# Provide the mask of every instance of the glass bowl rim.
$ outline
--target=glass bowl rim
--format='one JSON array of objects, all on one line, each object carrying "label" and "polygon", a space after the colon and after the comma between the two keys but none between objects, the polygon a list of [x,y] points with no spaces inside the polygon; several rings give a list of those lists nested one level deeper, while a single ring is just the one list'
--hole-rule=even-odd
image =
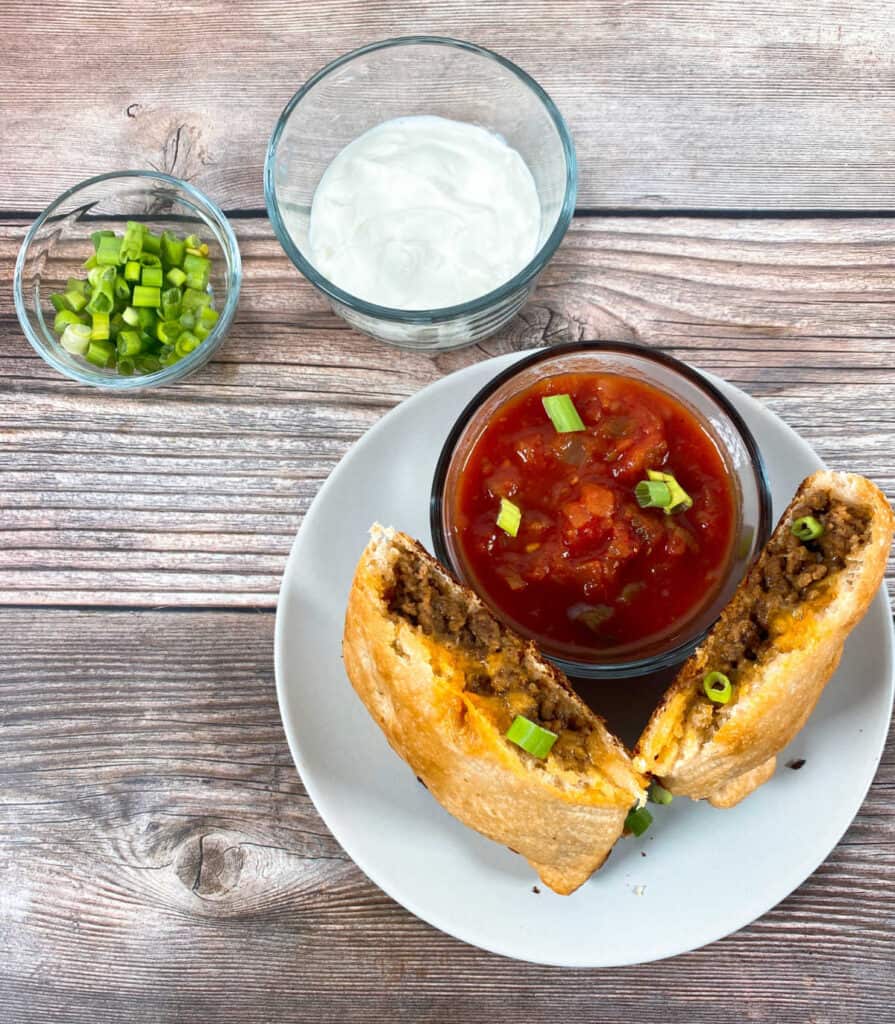
[{"label": "glass bowl rim", "polygon": [[[577,158],[570,130],[554,102],[538,82],[510,60],[493,51],[473,43],[445,36],[429,35],[408,35],[374,42],[348,52],[325,65],[309,78],[287,103],[280,115],[268,144],[264,168],[264,190],[267,212],[277,238],[292,262],[313,286],[335,301],[364,316],[399,324],[420,325],[440,323],[475,314],[499,304],[508,296],[531,282],[543,269],[552,257],[567,231],[574,212],[577,193]],[[358,298],[336,286],[311,264],[292,239],[281,216],[274,178],[274,166],[281,137],[294,110],[316,85],[339,68],[357,58],[378,51],[406,45],[435,45],[464,50],[495,62],[511,72],[539,99],[558,132],[566,167],[565,190],[562,205],[551,233],[528,263],[511,279],[482,296],[456,305],[425,310],[402,310],[376,304]]]},{"label": "glass bowl rim", "polygon": [[[447,474],[458,442],[471,421],[488,398],[526,369],[554,358],[577,353],[632,355],[658,365],[684,378],[707,396],[733,424],[748,453],[756,485],[758,505],[758,520],[755,526],[755,552],[760,551],[771,535],[772,509],[771,492],[764,460],[754,436],[742,416],[727,397],[702,373],[688,364],[659,350],[633,343],[597,340],[583,340],[539,349],[515,361],[485,384],[462,409],[444,442],[435,468],[430,495],[429,508],[430,529],[436,558],[455,575],[460,576],[450,556],[442,521]],[[642,658],[600,662],[583,661],[543,652],[545,657],[573,677],[596,679],[636,677],[658,671],[683,662],[705,639],[717,620],[713,620],[701,631],[670,648]]]},{"label": "glass bowl rim", "polygon": [[[15,308],[20,325],[28,340],[39,356],[63,376],[81,383],[116,391],[137,390],[179,381],[203,365],[220,345],[233,321],[241,287],[242,271],[241,257],[236,236],[223,210],[203,192],[188,182],[163,172],[139,169],[108,172],[82,180],[62,193],[39,214],[25,235],[16,260],[13,286]],[[76,370],[59,359],[49,346],[45,345],[32,325],[26,306],[23,289],[24,268],[29,250],[39,230],[65,202],[81,191],[98,184],[117,179],[143,179],[155,181],[180,189],[213,214],[220,225],[230,257],[230,267],[227,273],[227,297],[218,321],[206,339],[193,351],[173,365],[145,375],[106,377],[87,368]]]}]

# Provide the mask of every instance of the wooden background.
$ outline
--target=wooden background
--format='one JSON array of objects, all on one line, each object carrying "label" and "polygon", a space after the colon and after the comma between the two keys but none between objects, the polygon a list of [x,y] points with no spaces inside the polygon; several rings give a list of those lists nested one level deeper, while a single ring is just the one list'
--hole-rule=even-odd
[{"label": "wooden background", "polygon": [[[891,740],[864,809],[816,875],[760,921],[709,948],[654,965],[609,971],[563,971],[510,962],[463,945],[415,919],[367,882],[328,833],[303,790],[287,750],[273,692],[272,643],[277,586],[291,541],[318,487],[350,445],[395,404],[449,371],[498,352],[585,337],[628,339],[660,347],[739,384],[800,430],[834,467],[862,470],[895,495],[895,237],[891,215],[895,126],[895,5],[857,2],[544,2],[258,3],[55,4],[0,2],[0,704],[0,1018],[5,1024],[138,1022],[449,1021],[834,1022],[895,1022],[895,748]],[[264,216],[260,174],[267,137],[282,106],[310,72],[356,44],[418,31],[450,34],[495,47],[536,76],[557,101],[573,128],[581,164],[580,213],[529,306],[503,334],[471,349],[433,357],[399,353],[346,329],[285,259]],[[90,173],[151,165],[192,180],[228,209],[241,243],[246,272],[237,322],[214,363],[185,384],[137,397],[110,397],[63,380],[36,357],[19,330],[10,297],[14,259],[29,222],[59,192]]]}]

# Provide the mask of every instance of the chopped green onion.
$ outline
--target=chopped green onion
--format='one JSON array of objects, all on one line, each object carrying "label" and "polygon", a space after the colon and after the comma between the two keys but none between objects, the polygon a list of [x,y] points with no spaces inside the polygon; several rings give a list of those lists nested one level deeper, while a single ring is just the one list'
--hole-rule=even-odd
[{"label": "chopped green onion", "polygon": [[133,221],[128,221],[124,235],[120,245],[119,254],[119,262],[139,260],[143,250],[144,229],[141,223]]},{"label": "chopped green onion", "polygon": [[67,326],[75,324],[84,324],[84,314],[76,313],[68,309],[63,309],[57,313],[54,320],[53,329],[57,334],[64,332]]},{"label": "chopped green onion", "polygon": [[117,351],[120,356],[134,356],[139,354],[142,350],[141,335],[135,331],[126,330],[119,333],[117,339]]},{"label": "chopped green onion", "polygon": [[689,509],[693,503],[692,499],[677,481],[673,474],[649,469],[647,473],[648,481],[654,483],[660,482],[666,484],[670,492],[668,504],[661,506],[667,515],[675,514]]},{"label": "chopped green onion", "polygon": [[542,397],[542,404],[558,433],[564,433],[582,431],[586,428],[569,394],[561,394]]},{"label": "chopped green onion", "polygon": [[91,341],[84,355],[87,360],[97,366],[103,368],[108,368],[114,365],[115,361],[115,348],[107,341]]},{"label": "chopped green onion", "polygon": [[77,355],[85,355],[90,345],[92,331],[88,325],[77,323],[79,324],[69,324],[65,329],[60,339],[61,346],[68,352]]},{"label": "chopped green onion", "polygon": [[174,319],[173,321],[163,321],[157,325],[157,336],[159,341],[166,345],[173,345],[184,328]]},{"label": "chopped green onion", "polygon": [[648,791],[648,800],[659,805],[667,805],[673,802],[673,796],[671,792],[655,781],[651,781]]},{"label": "chopped green onion", "polygon": [[108,340],[110,337],[110,318],[108,313],[95,313],[92,317],[91,341]]},{"label": "chopped green onion", "polygon": [[164,278],[163,272],[160,266],[144,266],[142,270],[141,284],[146,286],[161,288]]},{"label": "chopped green onion", "polygon": [[180,316],[182,309],[182,294],[179,288],[173,287],[162,291],[160,306],[162,319],[166,321],[175,320]]},{"label": "chopped green onion", "polygon": [[183,357],[190,353],[200,344],[200,340],[193,334],[189,331],[184,331],[178,338],[175,344],[175,351],[179,357]]},{"label": "chopped green onion", "polygon": [[121,243],[114,235],[105,235],[100,238],[96,253],[97,265],[103,267],[110,266],[115,267],[120,263]]},{"label": "chopped green onion", "polygon": [[205,289],[208,285],[210,268],[210,260],[204,257],[194,255],[187,252],[184,259],[183,268],[187,276],[186,281],[187,288],[195,289],[200,291]]},{"label": "chopped green onion", "polygon": [[625,830],[630,831],[636,837],[642,835],[649,827],[653,820],[652,815],[646,807],[635,807],[630,810],[627,815],[624,824]]},{"label": "chopped green onion", "polygon": [[200,322],[207,327],[211,327],[215,325],[219,318],[219,313],[210,306],[203,306],[199,315]]},{"label": "chopped green onion", "polygon": [[69,307],[75,312],[80,312],[88,303],[88,297],[83,292],[79,291],[70,290],[65,292],[64,297],[68,303]]},{"label": "chopped green onion", "polygon": [[816,517],[808,515],[794,520],[791,526],[791,533],[803,542],[807,542],[815,540],[824,534],[824,526]]},{"label": "chopped green onion", "polygon": [[703,689],[707,697],[714,703],[724,705],[730,701],[734,689],[728,675],[718,671],[711,671],[704,676],[703,683]]},{"label": "chopped green onion", "polygon": [[209,286],[211,263],[208,246],[194,234],[182,241],[168,231],[156,236],[137,221],[128,221],[122,238],[111,231],[97,231],[91,237],[95,253],[83,263],[87,279],[69,278],[64,291],[49,296],[55,315],[53,326],[63,348],[102,368],[113,368],[123,375],[156,372],[160,367],[172,365],[204,343],[218,319]]},{"label": "chopped green onion", "polygon": [[114,289],[115,301],[120,311],[129,306],[131,294],[130,286],[126,280],[120,275],[115,278]]},{"label": "chopped green onion", "polygon": [[558,738],[557,734],[540,726],[521,715],[517,715],[506,733],[506,738],[533,756],[542,759],[546,758]]},{"label": "chopped green onion", "polygon": [[159,359],[155,355],[147,354],[141,354],[135,361],[136,368],[142,373],[149,373],[156,372],[161,366]]},{"label": "chopped green onion", "polygon": [[107,282],[101,282],[100,286],[96,288],[91,299],[86,308],[90,314],[103,313],[111,313],[114,305],[114,301],[111,284]]},{"label": "chopped green onion", "polygon": [[181,267],[184,261],[186,244],[183,241],[176,238],[172,233],[165,231],[161,237],[161,256],[163,264],[168,267]]},{"label": "chopped green onion", "polygon": [[143,242],[143,251],[156,255],[160,255],[161,241],[160,236],[154,234],[144,227]]},{"label": "chopped green onion", "polygon": [[653,507],[665,509],[671,506],[672,497],[670,487],[663,481],[642,480],[635,486],[635,497],[639,506],[643,508]]},{"label": "chopped green onion", "polygon": [[160,288],[138,285],[133,288],[132,305],[135,307],[146,307],[153,308],[160,305],[161,297],[161,293]]},{"label": "chopped green onion", "polygon": [[211,297],[205,290],[199,290],[188,287],[183,291],[183,310],[198,310],[211,303]]},{"label": "chopped green onion", "polygon": [[522,513],[518,506],[505,498],[501,498],[499,513],[496,522],[498,527],[511,537],[516,537],[521,521]]}]

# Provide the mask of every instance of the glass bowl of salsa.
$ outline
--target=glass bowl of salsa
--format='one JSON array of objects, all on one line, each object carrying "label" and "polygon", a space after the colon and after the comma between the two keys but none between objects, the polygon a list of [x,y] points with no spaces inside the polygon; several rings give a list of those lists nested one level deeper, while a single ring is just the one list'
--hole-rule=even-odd
[{"label": "glass bowl of salsa", "polygon": [[771,532],[771,500],[762,458],[754,438],[735,408],[711,382],[682,362],[654,350],[622,343],[581,342],[537,351],[498,375],[467,405],[444,444],[432,485],[431,524],[436,555],[509,626],[534,641],[543,653],[567,673],[580,678],[636,677],[666,669],[684,660],[703,639]]}]

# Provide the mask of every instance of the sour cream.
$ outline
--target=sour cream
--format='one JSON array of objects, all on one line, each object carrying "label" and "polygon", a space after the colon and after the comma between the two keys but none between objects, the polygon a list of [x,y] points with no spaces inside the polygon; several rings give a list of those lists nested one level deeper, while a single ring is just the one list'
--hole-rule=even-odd
[{"label": "sour cream", "polygon": [[310,212],[309,241],[313,265],[331,282],[357,298],[383,306],[405,310],[423,310],[449,306],[476,299],[507,282],[527,264],[537,251],[541,221],[540,204],[533,176],[520,154],[495,134],[471,124],[433,116],[414,116],[389,120],[365,132],[342,149],[326,169],[316,189]]}]

